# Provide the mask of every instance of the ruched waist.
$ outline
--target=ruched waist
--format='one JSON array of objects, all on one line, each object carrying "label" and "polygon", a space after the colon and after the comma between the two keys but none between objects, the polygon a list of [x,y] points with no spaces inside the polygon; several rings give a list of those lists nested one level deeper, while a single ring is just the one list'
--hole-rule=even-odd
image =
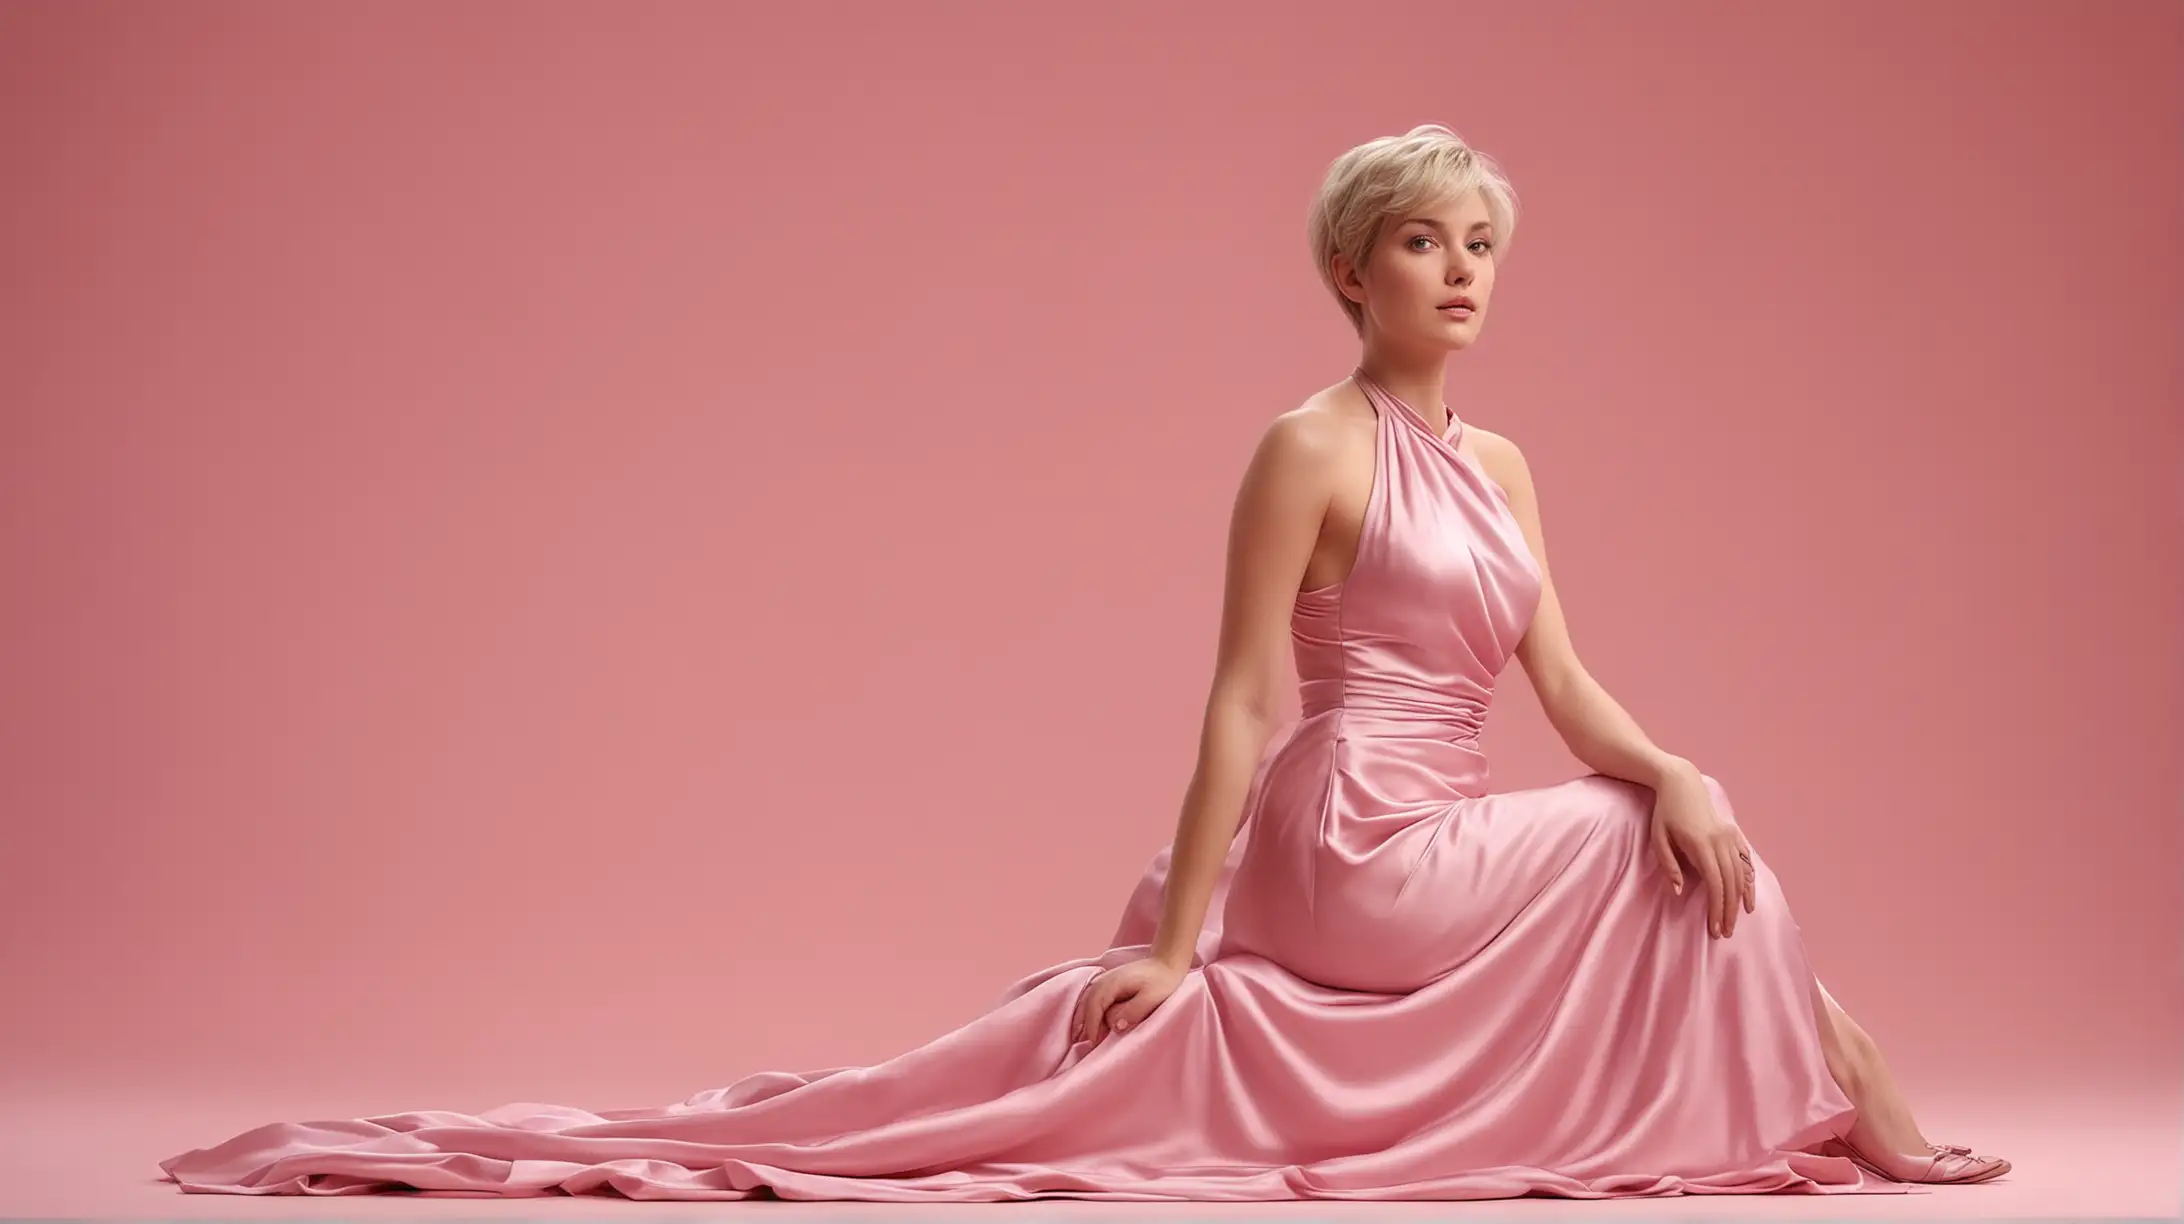
[{"label": "ruched waist", "polygon": [[1487,708],[1484,704],[1462,703],[1426,705],[1390,703],[1383,700],[1362,703],[1353,697],[1349,700],[1306,701],[1301,712],[1305,720],[1337,715],[1346,738],[1424,739],[1474,745],[1484,730]]},{"label": "ruched waist", "polygon": [[[1321,837],[1329,812],[1339,810],[1350,816],[1420,812],[1486,793],[1490,769],[1480,737],[1480,719],[1475,713],[1445,708],[1430,712],[1351,704],[1309,708],[1266,766],[1268,791],[1287,797],[1270,800],[1268,815],[1279,823],[1302,822]],[[1333,810],[1326,806],[1330,796],[1341,796]]]}]

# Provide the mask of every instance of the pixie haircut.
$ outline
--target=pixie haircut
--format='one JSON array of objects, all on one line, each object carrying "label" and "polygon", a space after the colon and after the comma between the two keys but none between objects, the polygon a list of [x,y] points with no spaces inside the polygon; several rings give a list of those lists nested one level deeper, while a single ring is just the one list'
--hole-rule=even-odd
[{"label": "pixie haircut", "polygon": [[1438,124],[1424,124],[1402,135],[1378,138],[1344,152],[1330,166],[1308,216],[1308,237],[1318,274],[1361,337],[1364,331],[1363,308],[1343,295],[1336,283],[1331,259],[1338,253],[1348,256],[1354,267],[1364,267],[1389,221],[1474,190],[1480,192],[1487,206],[1498,255],[1506,254],[1516,222],[1517,199],[1506,176],[1492,158],[1468,146],[1453,130]]}]

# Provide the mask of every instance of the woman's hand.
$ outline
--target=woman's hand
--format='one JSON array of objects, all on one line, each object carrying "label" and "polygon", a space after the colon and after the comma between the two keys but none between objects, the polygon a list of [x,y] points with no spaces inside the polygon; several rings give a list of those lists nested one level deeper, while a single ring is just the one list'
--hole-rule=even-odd
[{"label": "woman's hand", "polygon": [[1738,826],[1717,813],[1702,775],[1693,770],[1679,773],[1656,788],[1651,824],[1651,840],[1656,856],[1679,896],[1683,893],[1684,873],[1674,853],[1679,849],[1703,878],[1708,890],[1708,923],[1710,936],[1727,938],[1733,932],[1739,910],[1752,913],[1755,903],[1756,872],[1749,856],[1749,845]]},{"label": "woman's hand", "polygon": [[1107,969],[1096,976],[1080,998],[1072,1030],[1072,1040],[1093,1039],[1094,1049],[1107,1031],[1122,1032],[1137,1025],[1178,989],[1186,972],[1161,959],[1148,957]]}]

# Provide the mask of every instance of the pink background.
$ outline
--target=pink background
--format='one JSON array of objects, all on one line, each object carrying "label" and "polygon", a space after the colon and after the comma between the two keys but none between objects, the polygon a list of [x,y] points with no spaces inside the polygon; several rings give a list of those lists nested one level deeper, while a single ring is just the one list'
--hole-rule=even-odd
[{"label": "pink background", "polygon": [[[2179,1076],[2179,324],[2179,10],[2171,4],[1610,4],[1263,6],[233,4],[1,4],[1,560],[7,576],[0,922],[9,995],[0,1096],[92,1121],[153,1097],[174,1110],[106,1175],[148,1181],[152,1159],[275,1118],[552,1100],[600,1107],[667,1102],[754,1071],[873,1063],[960,1024],[1022,973],[1100,949],[1132,884],[1174,829],[1212,661],[1228,503],[1265,420],[1348,373],[1357,345],[1305,257],[1304,212],[1328,160],[1363,139],[1444,121],[1504,162],[1524,204],[1480,345],[1450,363],[1457,413],[1522,444],[1538,477],[1550,558],[1582,657],[1655,739],[1720,778],[1787,888],[1821,975],[1952,1140],[2041,1099],[2135,1099],[2173,1120]],[[1487,737],[1500,790],[1580,774],[1513,664]]]}]

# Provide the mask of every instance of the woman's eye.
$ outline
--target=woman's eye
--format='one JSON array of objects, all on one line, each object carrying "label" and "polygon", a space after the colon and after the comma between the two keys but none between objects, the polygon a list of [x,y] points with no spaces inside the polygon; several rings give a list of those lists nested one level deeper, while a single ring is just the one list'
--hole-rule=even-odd
[{"label": "woman's eye", "polygon": [[[1410,241],[1413,244],[1423,241],[1429,243],[1433,241],[1431,237],[1427,235],[1420,234],[1413,237]],[[1414,245],[1412,249],[1418,249]]]},{"label": "woman's eye", "polygon": [[1476,240],[1470,245],[1477,246],[1484,246],[1491,249],[1492,245],[1490,241],[1481,239],[1483,240]]}]

